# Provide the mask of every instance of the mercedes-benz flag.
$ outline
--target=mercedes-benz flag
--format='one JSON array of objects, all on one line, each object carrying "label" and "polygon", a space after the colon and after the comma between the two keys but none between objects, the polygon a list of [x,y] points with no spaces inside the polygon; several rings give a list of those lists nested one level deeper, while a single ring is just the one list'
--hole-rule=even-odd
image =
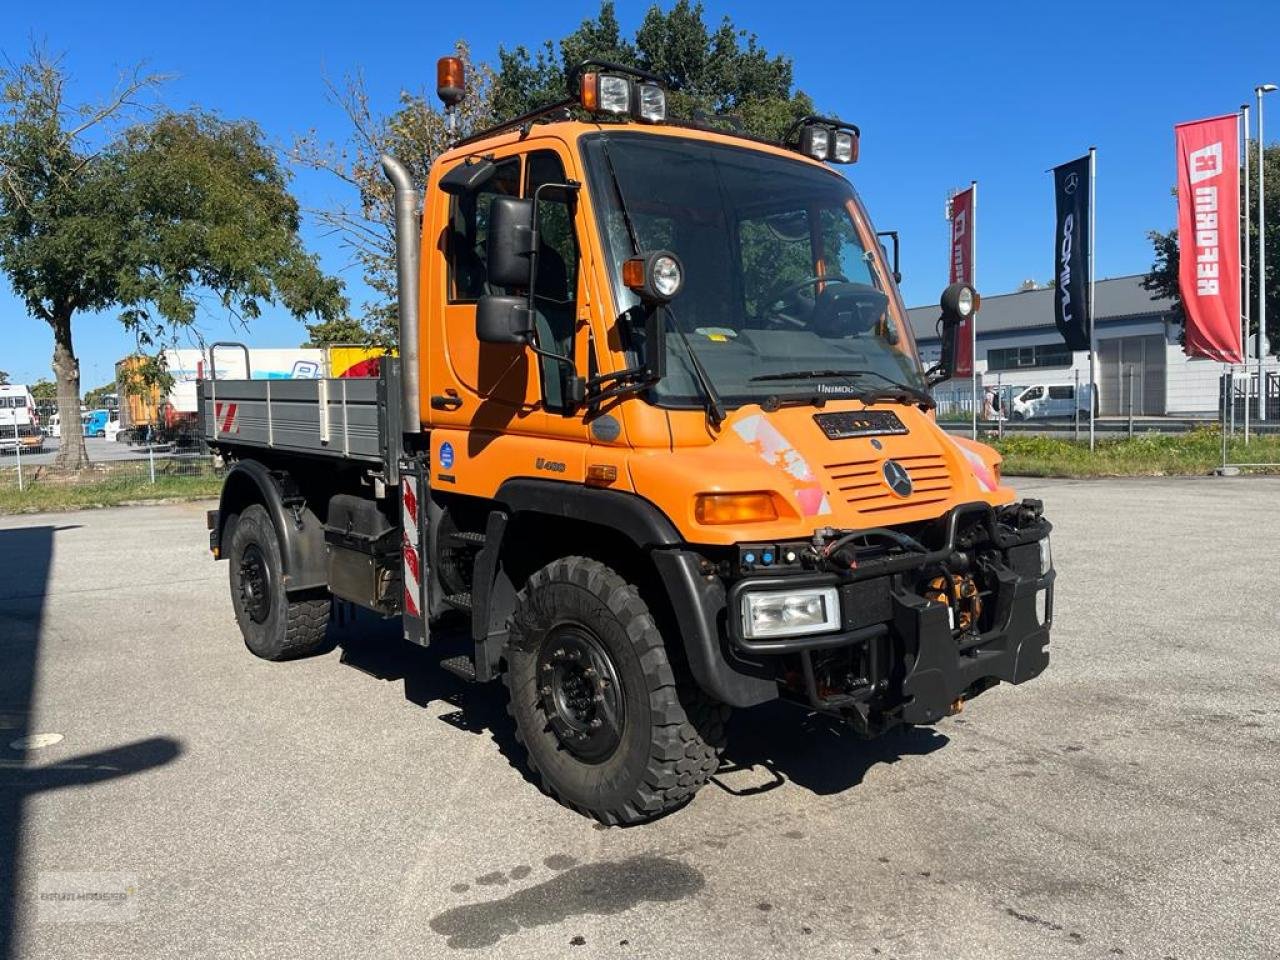
[{"label": "mercedes-benz flag", "polygon": [[1091,311],[1088,296],[1090,191],[1091,187],[1089,155],[1078,159],[1054,168],[1056,223],[1054,252],[1055,280],[1054,300],[1056,325],[1066,344],[1073,350],[1090,350],[1090,323]]}]

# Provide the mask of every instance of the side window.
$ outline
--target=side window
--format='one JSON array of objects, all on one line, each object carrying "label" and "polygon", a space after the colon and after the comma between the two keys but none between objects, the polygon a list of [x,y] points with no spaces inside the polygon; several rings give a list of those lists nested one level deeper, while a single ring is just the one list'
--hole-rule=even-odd
[{"label": "side window", "polygon": [[518,194],[519,182],[519,157],[513,157],[498,162],[494,175],[481,189],[470,195],[454,197],[451,202],[449,244],[450,303],[473,302],[486,293],[491,292],[487,280],[487,237],[490,207],[494,196],[514,196]]},{"label": "side window", "polygon": [[[573,199],[558,191],[545,191],[537,206],[539,241],[537,275],[535,279],[535,333],[540,349],[571,357],[576,323],[576,302],[579,256],[573,217]],[[527,159],[524,196],[531,199],[540,185],[565,183],[567,176],[558,153],[543,150],[531,153]],[[549,410],[563,409],[564,379],[570,372],[566,364],[541,356],[539,360],[545,405]]]},{"label": "side window", "polygon": [[1058,400],[1068,400],[1072,398],[1073,394],[1073,387],[1069,385],[1065,386],[1049,386],[1049,399]]},{"label": "side window", "polygon": [[[567,199],[561,195],[549,196],[552,191],[544,191],[544,198],[539,201],[537,214],[540,237],[539,263],[536,293],[538,297],[559,302],[571,302],[575,300],[578,263],[578,250],[573,225],[572,210]],[[528,156],[524,197],[532,198],[537,188],[545,184],[564,183],[567,178],[560,157],[553,151],[537,151]]]}]

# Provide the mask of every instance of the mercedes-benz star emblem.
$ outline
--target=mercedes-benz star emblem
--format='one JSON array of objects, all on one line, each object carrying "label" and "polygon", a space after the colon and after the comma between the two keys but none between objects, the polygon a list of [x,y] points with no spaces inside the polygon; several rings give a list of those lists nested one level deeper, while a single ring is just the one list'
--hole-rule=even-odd
[{"label": "mercedes-benz star emblem", "polygon": [[1066,195],[1073,195],[1078,187],[1079,175],[1074,171],[1067,174],[1063,182],[1063,188]]},{"label": "mercedes-benz star emblem", "polygon": [[899,497],[906,498],[910,496],[913,490],[913,483],[906,469],[899,462],[892,460],[887,460],[883,465],[882,471],[886,483],[892,492]]}]

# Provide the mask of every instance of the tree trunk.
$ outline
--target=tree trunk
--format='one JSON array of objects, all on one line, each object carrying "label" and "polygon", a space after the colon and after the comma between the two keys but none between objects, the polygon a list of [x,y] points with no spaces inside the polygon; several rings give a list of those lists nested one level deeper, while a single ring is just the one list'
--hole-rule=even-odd
[{"label": "tree trunk", "polygon": [[56,470],[79,471],[88,464],[80,411],[80,368],[72,346],[71,323],[72,313],[69,309],[55,314],[51,323],[54,335],[54,347],[52,367],[57,387],[58,410],[61,422],[59,448],[55,461]]}]

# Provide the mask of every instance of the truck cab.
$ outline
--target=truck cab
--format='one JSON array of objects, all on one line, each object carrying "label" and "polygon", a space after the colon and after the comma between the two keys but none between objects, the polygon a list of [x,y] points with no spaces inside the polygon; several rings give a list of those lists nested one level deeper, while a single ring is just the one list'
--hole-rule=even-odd
[{"label": "truck cab", "polygon": [[[933,724],[997,683],[1028,681],[1047,666],[1054,575],[1043,508],[1004,485],[995,451],[939,429],[928,388],[947,376],[958,323],[979,301],[964,284],[948,289],[941,304],[944,363],[931,372],[921,364],[892,271],[857,191],[835,167],[857,159],[858,128],[835,118],[803,117],[778,144],[667,115],[655,77],[596,62],[576,72],[577,98],[463,140],[436,161],[421,196],[392,157],[383,162],[397,190],[401,328],[400,365],[384,364],[381,393],[360,384],[314,388],[319,413],[285,440],[284,419],[299,408],[271,407],[270,388],[204,384],[201,414],[207,440],[233,463],[219,511],[210,518],[212,547],[231,562],[232,602],[251,649],[278,660],[322,647],[314,622],[332,595],[403,619],[410,642],[431,643],[436,620],[459,610],[469,618],[472,652],[452,669],[478,681],[502,678],[529,763],[551,795],[609,824],[646,820],[684,803],[716,770],[728,711],[780,699],[842,719],[869,737],[903,724]],[[377,408],[383,445],[361,446],[368,402]]]}]

